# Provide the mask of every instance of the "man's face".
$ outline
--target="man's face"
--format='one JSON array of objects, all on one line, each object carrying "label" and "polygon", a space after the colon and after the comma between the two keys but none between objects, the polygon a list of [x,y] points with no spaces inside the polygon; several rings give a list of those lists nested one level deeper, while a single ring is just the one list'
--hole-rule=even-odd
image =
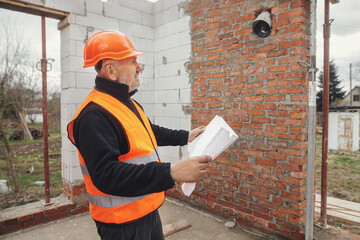
[{"label": "man's face", "polygon": [[132,58],[128,58],[120,60],[119,61],[119,66],[118,64],[119,69],[119,73],[120,73],[118,77],[117,82],[127,84],[129,87],[129,92],[131,92],[136,89],[140,86],[139,73],[142,70],[140,66],[137,61],[137,57],[130,57]]},{"label": "man's face", "polygon": [[125,58],[127,59],[115,60],[109,60],[104,64],[106,65],[110,64],[111,65],[115,68],[111,75],[111,80],[128,85],[129,87],[129,92],[131,92],[136,89],[140,86],[139,73],[142,70],[140,66],[137,61],[137,57],[135,56],[136,57]]}]

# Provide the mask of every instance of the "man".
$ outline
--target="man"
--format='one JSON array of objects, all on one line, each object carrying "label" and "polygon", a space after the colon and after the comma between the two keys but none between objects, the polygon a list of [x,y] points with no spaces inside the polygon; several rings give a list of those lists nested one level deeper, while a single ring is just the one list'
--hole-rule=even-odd
[{"label": "man", "polygon": [[102,31],[92,36],[85,45],[84,54],[84,67],[94,66],[98,73],[95,82],[95,87],[82,104],[68,126],[68,137],[78,149],[80,164],[88,195],[90,213],[96,224],[101,239],[163,239],[162,225],[157,209],[163,204],[165,195],[164,191],[173,187],[176,181],[183,182],[191,182],[198,181],[205,173],[211,159],[208,155],[185,159],[173,164],[160,162],[157,146],[174,145],[185,145],[205,130],[204,126],[188,132],[183,130],[172,130],[151,124],[140,105],[130,97],[135,93],[140,84],[138,73],[142,70],[137,61],[137,56],[144,53],[136,51],[129,39],[122,33],[115,31]]}]

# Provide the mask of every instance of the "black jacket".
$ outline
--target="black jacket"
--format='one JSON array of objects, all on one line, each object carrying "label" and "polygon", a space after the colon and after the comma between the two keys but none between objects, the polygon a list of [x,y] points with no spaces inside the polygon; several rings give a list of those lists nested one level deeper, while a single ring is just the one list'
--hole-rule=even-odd
[{"label": "black jacket", "polygon": [[[123,127],[115,117],[102,107],[94,103],[89,103],[83,110],[74,122],[73,133],[75,144],[84,159],[88,171],[94,185],[101,191],[107,194],[130,197],[163,191],[173,187],[175,183],[170,174],[170,163],[162,163],[152,162],[140,165],[126,163],[117,161],[119,156],[125,154],[129,151],[129,145]],[[95,88],[100,91],[106,93],[119,100],[135,113],[141,119],[138,112],[130,99],[136,91],[129,94],[127,85],[114,82],[101,78],[96,78],[95,83]],[[187,144],[188,136],[188,131],[180,130],[172,130],[151,124],[158,146],[170,146],[183,145]]]}]

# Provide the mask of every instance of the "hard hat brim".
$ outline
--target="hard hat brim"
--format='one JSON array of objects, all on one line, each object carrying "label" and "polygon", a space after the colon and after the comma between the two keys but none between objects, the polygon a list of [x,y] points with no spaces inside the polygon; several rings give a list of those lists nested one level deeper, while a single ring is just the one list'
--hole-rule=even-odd
[{"label": "hard hat brim", "polygon": [[95,59],[90,59],[84,62],[83,68],[94,66],[101,60],[106,59],[110,59],[119,60],[145,54],[142,52],[141,52],[134,50],[130,50],[132,51],[127,51],[119,53],[106,53],[97,55]]}]

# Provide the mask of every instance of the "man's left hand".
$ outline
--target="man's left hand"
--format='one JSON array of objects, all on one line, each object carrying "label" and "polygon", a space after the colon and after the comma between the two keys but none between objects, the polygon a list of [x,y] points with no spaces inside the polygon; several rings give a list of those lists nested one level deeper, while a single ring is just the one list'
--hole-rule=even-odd
[{"label": "man's left hand", "polygon": [[194,129],[189,132],[188,142],[192,142],[196,137],[205,131],[206,127],[202,126],[203,127],[199,127]]}]

